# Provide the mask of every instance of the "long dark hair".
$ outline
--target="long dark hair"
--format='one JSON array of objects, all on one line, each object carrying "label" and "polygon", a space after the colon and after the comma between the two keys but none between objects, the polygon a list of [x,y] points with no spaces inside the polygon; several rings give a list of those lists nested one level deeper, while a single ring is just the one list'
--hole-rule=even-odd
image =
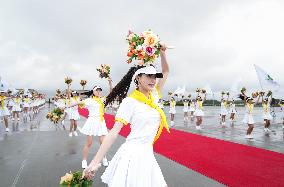
[{"label": "long dark hair", "polygon": [[132,66],[120,81],[112,90],[107,96],[106,98],[105,105],[106,106],[111,103],[116,99],[121,103],[123,99],[127,96],[128,91],[132,81],[133,76],[138,69],[145,67],[146,66]]}]

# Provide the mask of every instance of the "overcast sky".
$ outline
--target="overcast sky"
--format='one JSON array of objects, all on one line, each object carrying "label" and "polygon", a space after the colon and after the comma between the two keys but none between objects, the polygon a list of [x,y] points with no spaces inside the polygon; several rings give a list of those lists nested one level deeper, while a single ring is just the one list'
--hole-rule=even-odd
[{"label": "overcast sky", "polygon": [[68,75],[73,78],[72,88],[76,89],[80,88],[79,80],[84,79],[88,80],[87,89],[96,84],[106,87],[108,81],[99,79],[96,69],[100,63],[110,64],[112,68],[111,76],[116,84],[130,67],[126,62],[127,45],[125,37],[129,29],[139,33],[150,28],[160,36],[161,40],[177,47],[167,52],[171,70],[165,91],[172,90],[179,86],[186,85],[190,90],[210,84],[213,91],[228,90],[237,79],[242,79],[242,85],[256,89],[259,87],[258,81],[253,64],[257,64],[268,72],[281,86],[281,95],[283,96],[284,75],[283,71],[284,53],[284,1],[280,0],[190,0],[178,1],[152,0],[136,1],[132,0],[118,1],[74,0],[1,0],[0,5],[0,76],[15,87],[22,87],[39,89],[50,93],[59,88],[64,88],[64,77]]}]

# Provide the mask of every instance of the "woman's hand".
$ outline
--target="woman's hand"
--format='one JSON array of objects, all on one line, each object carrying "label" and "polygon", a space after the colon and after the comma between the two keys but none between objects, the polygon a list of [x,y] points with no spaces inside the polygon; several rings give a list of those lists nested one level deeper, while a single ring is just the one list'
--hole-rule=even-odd
[{"label": "woman's hand", "polygon": [[91,164],[83,171],[82,178],[93,179],[97,170],[101,167],[101,164],[100,163],[95,165]]},{"label": "woman's hand", "polygon": [[163,54],[165,52],[167,48],[165,44],[160,44],[161,46],[160,50]]}]

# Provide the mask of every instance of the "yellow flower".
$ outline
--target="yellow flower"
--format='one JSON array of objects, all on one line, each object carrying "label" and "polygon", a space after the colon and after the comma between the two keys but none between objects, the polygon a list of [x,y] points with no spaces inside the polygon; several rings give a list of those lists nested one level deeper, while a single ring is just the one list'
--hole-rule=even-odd
[{"label": "yellow flower", "polygon": [[62,177],[61,176],[60,184],[63,184],[64,182],[69,183],[71,182],[73,178],[73,174],[71,173],[66,173],[66,175]]},{"label": "yellow flower", "polygon": [[158,42],[159,40],[157,36],[153,34],[148,34],[147,36],[146,34],[145,42],[146,46],[154,47]]}]

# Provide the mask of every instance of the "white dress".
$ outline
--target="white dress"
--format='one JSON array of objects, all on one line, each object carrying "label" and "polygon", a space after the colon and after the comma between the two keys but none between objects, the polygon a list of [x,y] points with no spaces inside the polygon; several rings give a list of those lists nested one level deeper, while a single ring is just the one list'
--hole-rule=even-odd
[{"label": "white dress", "polygon": [[[4,101],[0,101],[0,117],[5,116],[9,116],[10,114],[10,113],[7,107],[7,99],[2,100]],[[4,105],[2,108],[2,102],[5,102],[3,103]]]},{"label": "white dress", "polygon": [[[78,120],[80,119],[80,115],[78,111],[78,106],[76,105],[77,106],[70,107],[68,113],[67,112],[69,119],[70,120]],[[70,97],[70,105],[77,104],[78,104],[79,100],[80,99],[76,99],[72,97],[71,99]]]},{"label": "white dress", "polygon": [[[195,106],[195,110],[194,115],[200,117],[204,116],[204,112],[202,108],[199,106],[198,102],[196,102]],[[202,100],[201,102],[201,107],[202,105]]]},{"label": "white dress", "polygon": [[266,120],[272,120],[272,117],[270,113],[270,105],[269,104],[265,105],[267,104],[263,104],[263,119]]},{"label": "white dress", "polygon": [[189,110],[190,112],[194,112],[195,110],[195,106],[194,102],[191,102]]},{"label": "white dress", "polygon": [[246,104],[245,108],[246,112],[245,110],[245,115],[243,121],[243,123],[248,124],[254,124],[255,123],[253,117],[253,111],[250,112],[249,105],[250,104]]},{"label": "white dress", "polygon": [[104,118],[102,121],[100,118],[100,105],[98,102],[91,98],[88,98],[84,100],[85,108],[87,108],[89,112],[89,114],[87,120],[84,125],[82,129],[80,129],[80,132],[86,135],[93,136],[98,136],[107,135],[108,133],[108,132]]},{"label": "white dress", "polygon": [[23,108],[29,108],[31,103],[30,99],[29,98],[27,99],[25,98],[24,97],[23,101],[22,105],[23,103]]},{"label": "white dress", "polygon": [[235,104],[231,104],[230,107],[230,113],[236,113],[236,109]]},{"label": "white dress", "polygon": [[16,99],[13,99],[13,104],[12,111],[15,112],[21,112],[21,101],[22,100],[18,99],[18,103]]},{"label": "white dress", "polygon": [[183,112],[188,112],[189,111],[188,104],[190,102],[184,102],[184,105]]},{"label": "white dress", "polygon": [[[160,114],[154,109],[132,98],[128,97],[122,101],[117,113],[116,120],[121,119],[131,124],[131,131],[127,138],[125,143],[121,145],[109,164],[101,178],[103,182],[108,184],[109,187],[163,187],[167,186],[160,168],[154,156],[153,148],[152,144],[157,132],[160,122]],[[158,97],[155,98],[155,103],[158,104]]]},{"label": "white dress", "polygon": [[170,101],[170,108],[169,113],[171,114],[175,114],[176,112],[175,105],[176,107],[176,102],[174,101]]},{"label": "white dress", "polygon": [[226,102],[221,102],[221,107],[220,114],[223,115],[227,115],[228,113],[226,106]]}]

